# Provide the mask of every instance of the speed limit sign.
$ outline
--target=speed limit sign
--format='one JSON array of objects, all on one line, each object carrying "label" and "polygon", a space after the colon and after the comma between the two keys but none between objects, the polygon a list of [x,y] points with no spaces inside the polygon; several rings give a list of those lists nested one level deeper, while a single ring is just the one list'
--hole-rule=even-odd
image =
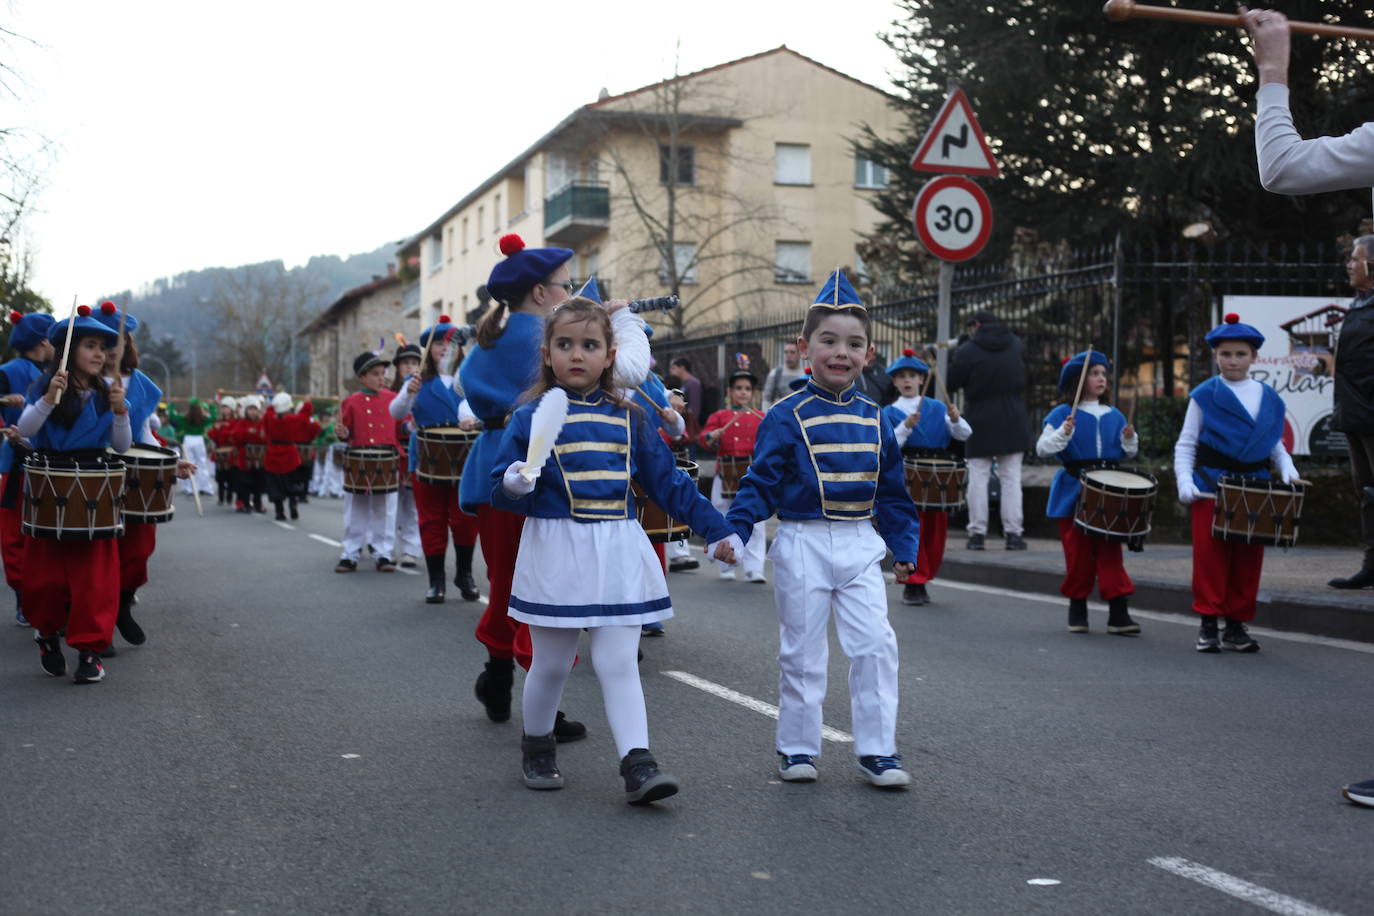
[{"label": "speed limit sign", "polygon": [[991,204],[983,190],[970,179],[957,175],[945,175],[928,182],[917,195],[913,211],[914,226],[921,243],[936,257],[948,261],[964,261],[979,253],[989,238],[992,222]]}]

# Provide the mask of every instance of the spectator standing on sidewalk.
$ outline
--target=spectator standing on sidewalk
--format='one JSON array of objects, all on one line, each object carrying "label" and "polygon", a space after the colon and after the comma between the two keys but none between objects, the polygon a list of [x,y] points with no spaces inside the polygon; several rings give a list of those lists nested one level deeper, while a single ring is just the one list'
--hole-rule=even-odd
[{"label": "spectator standing on sidewalk", "polygon": [[766,414],[772,404],[791,393],[790,382],[804,375],[796,342],[790,342],[785,345],[783,351],[783,364],[772,369],[766,377],[762,392],[762,408]]},{"label": "spectator standing on sidewalk", "polygon": [[988,523],[988,486],[995,458],[1001,491],[1000,508],[1006,550],[1024,550],[1021,475],[1023,453],[1030,447],[1029,416],[1024,400],[1026,372],[1020,339],[989,311],[979,310],[969,318],[965,326],[971,337],[953,353],[947,383],[948,392],[964,391],[965,399],[964,415],[974,431],[964,445],[967,464],[968,550],[984,550]]}]

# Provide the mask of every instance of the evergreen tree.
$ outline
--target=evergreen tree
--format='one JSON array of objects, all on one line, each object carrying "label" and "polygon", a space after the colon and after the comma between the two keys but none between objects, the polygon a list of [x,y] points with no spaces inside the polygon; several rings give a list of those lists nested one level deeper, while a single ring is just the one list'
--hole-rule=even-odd
[{"label": "evergreen tree", "polygon": [[[968,96],[1004,173],[1000,179],[979,180],[993,201],[994,227],[990,256],[1005,254],[1016,227],[1033,228],[1041,239],[1084,245],[1111,241],[1118,231],[1138,241],[1170,244],[1189,223],[1208,220],[1221,240],[1326,244],[1357,229],[1370,210],[1369,191],[1288,198],[1263,191],[1257,180],[1253,138],[1255,74],[1242,31],[1149,20],[1109,22],[1096,2],[1072,0],[1012,0],[975,4],[942,0],[899,0],[900,18],[884,39],[900,57],[900,108],[907,113],[907,135],[889,142],[867,130],[858,145],[862,155],[888,165],[893,180],[876,201],[886,220],[880,231],[898,240],[901,262],[888,268],[908,278],[928,273],[930,262],[915,239],[910,215],[916,191],[933,176],[914,172],[907,164],[947,93],[947,80],[956,78]],[[1295,120],[1304,136],[1344,133],[1374,116],[1374,85],[1368,78],[1373,53],[1366,44],[1294,35],[1290,83]],[[1370,27],[1374,13],[1354,0],[1292,0],[1283,7],[1289,17]],[[1235,4],[1208,0],[1187,5],[1234,13]]]}]

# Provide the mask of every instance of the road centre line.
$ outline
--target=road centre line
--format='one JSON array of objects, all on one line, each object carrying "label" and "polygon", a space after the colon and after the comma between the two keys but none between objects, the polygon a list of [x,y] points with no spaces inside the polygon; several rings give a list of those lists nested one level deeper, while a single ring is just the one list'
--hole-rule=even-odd
[{"label": "road centre line", "polygon": [[[777,707],[735,691],[731,689],[686,672],[669,670],[661,672],[668,677],[776,720],[779,712]],[[853,737],[847,733],[827,726],[822,726],[821,734],[824,739],[841,743],[853,743]]]},{"label": "road centre line", "polygon": [[1148,860],[1149,864],[1283,916],[1340,916],[1340,914],[1302,901],[1180,857],[1156,857]]},{"label": "road centre line", "polygon": [[[1248,630],[1253,636],[1341,649],[1374,655],[1374,644],[1308,634],[1277,630],[1246,625]],[[1066,599],[1058,596],[1045,595],[977,584],[937,580],[935,586],[941,588],[949,588],[1065,606]],[[1198,623],[1195,618],[1172,613],[1153,611],[1131,607],[1130,612],[1133,616],[1148,620],[1194,627]],[[1089,609],[1096,612],[1106,613],[1107,604],[1089,601]]]},{"label": "road centre line", "polygon": [[309,533],[308,537],[315,540],[330,546],[340,548],[342,547],[342,543],[315,533]]}]

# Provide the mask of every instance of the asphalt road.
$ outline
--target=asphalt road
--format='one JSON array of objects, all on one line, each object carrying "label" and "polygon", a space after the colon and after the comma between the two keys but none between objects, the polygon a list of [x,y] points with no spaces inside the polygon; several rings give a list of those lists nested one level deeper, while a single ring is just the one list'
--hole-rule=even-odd
[{"label": "asphalt road", "polygon": [[[677,612],[665,638],[644,641],[643,675],[654,753],[684,784],[680,795],[645,810],[626,806],[594,673],[579,664],[562,706],[591,729],[589,739],[560,749],[565,790],[532,793],[519,784],[519,723],[489,724],[470,691],[485,654],[471,635],[480,604],[423,604],[423,576],[331,572],[339,534],[339,502],[315,500],[292,528],[210,507],[202,520],[184,500],[161,539],[137,612],[150,640],[107,661],[107,681],[88,687],[42,676],[28,630],[4,627],[0,641],[0,914],[797,913],[1366,913],[1374,911],[1374,812],[1341,801],[1341,783],[1374,777],[1367,712],[1372,655],[1355,647],[1264,636],[1260,655],[1196,655],[1191,626],[1146,617],[1141,639],[1106,637],[1100,612],[1092,636],[1068,635],[1058,601],[996,590],[931,586],[936,604],[916,610],[891,602],[903,659],[898,737],[915,785],[907,792],[883,792],[865,784],[843,739],[828,742],[817,784],[783,784],[776,778],[772,721],[757,706],[776,702],[776,633],[770,586],[719,581],[709,569],[670,576]],[[832,644],[828,726],[849,730],[844,655]]]}]

